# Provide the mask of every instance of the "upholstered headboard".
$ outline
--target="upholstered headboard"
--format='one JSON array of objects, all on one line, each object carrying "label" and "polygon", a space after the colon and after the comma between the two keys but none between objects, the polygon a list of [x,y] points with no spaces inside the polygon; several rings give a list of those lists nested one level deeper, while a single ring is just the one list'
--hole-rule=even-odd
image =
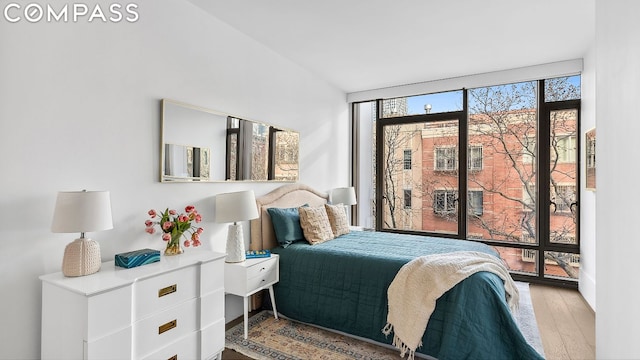
[{"label": "upholstered headboard", "polygon": [[255,199],[258,207],[259,218],[250,221],[251,231],[251,240],[250,249],[254,250],[271,249],[278,246],[270,216],[266,210],[271,207],[282,208],[287,208],[300,206],[307,204],[310,206],[320,206],[328,202],[328,194],[316,190],[304,184],[297,183],[284,185],[262,196]]}]

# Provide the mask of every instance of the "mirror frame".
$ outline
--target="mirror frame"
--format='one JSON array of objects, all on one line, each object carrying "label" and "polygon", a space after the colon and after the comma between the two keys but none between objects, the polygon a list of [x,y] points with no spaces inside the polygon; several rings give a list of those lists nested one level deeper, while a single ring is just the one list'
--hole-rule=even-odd
[{"label": "mirror frame", "polygon": [[[299,178],[299,133],[294,130],[280,127],[261,121],[256,121],[224,112],[190,104],[179,101],[163,98],[161,102],[160,155],[160,182],[165,183],[203,182],[208,183],[233,182],[277,182],[288,183],[297,182]],[[214,161],[224,161],[224,167],[222,172],[224,179],[212,177],[208,178],[198,177],[176,177],[165,174],[167,137],[165,133],[167,126],[166,124],[171,121],[166,114],[168,105],[171,105],[201,112],[223,118],[225,122],[222,126],[226,129],[225,142],[221,148],[224,148],[225,154],[221,157],[216,155],[216,152],[209,149],[209,153],[211,157],[208,161],[209,173],[212,172],[211,166]],[[229,155],[231,146],[229,143],[230,133],[237,133],[237,129],[230,128],[230,119],[234,119],[268,127],[270,134],[282,131],[289,132],[297,134],[298,142],[295,157],[295,161],[297,172],[294,179],[269,179],[275,174],[274,165],[276,161],[276,154],[277,150],[271,140],[269,141],[268,152],[267,156],[269,164],[268,168],[267,179],[254,180],[248,179],[232,180],[226,179],[229,175]],[[185,147],[187,152],[197,147],[187,145],[170,143],[172,144]]]}]

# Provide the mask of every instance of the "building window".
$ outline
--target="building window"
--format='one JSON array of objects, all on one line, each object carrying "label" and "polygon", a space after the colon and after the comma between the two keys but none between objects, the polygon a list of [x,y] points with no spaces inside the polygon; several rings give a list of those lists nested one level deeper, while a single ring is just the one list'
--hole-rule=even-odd
[{"label": "building window", "polygon": [[437,214],[445,215],[448,214],[455,213],[456,209],[456,204],[455,206],[456,198],[456,191],[450,190],[436,190],[434,194],[434,202],[433,200],[434,212]]},{"label": "building window", "polygon": [[[552,200],[555,204],[555,212],[567,213],[571,212],[571,205],[575,200],[575,186],[569,185],[557,185],[554,192],[554,188],[551,189],[552,193]],[[555,196],[553,194],[555,191]]]},{"label": "building window", "polygon": [[436,147],[435,150],[435,171],[455,171],[457,168],[457,149],[454,147]]},{"label": "building window", "polygon": [[483,216],[483,192],[479,190],[472,190],[468,192],[468,213],[474,215],[479,216]]},{"label": "building window", "polygon": [[535,136],[532,137],[525,135],[523,137],[523,142],[522,159],[523,163],[532,164],[536,155],[536,141]]},{"label": "building window", "polygon": [[552,155],[552,159],[554,159],[554,151],[557,156],[557,161],[561,163],[571,163],[576,161],[576,136],[565,136],[563,137],[558,137],[555,143],[555,151],[551,148]]},{"label": "building window", "polygon": [[412,190],[410,189],[404,189],[404,193],[403,191],[404,197],[404,209],[411,209],[412,205]]},{"label": "building window", "polygon": [[410,170],[412,167],[412,152],[409,148],[409,150],[404,150],[403,157],[404,169],[406,170]]},{"label": "building window", "polygon": [[470,145],[468,149],[468,169],[474,171],[482,170],[483,162],[483,151],[482,146],[476,146]]}]

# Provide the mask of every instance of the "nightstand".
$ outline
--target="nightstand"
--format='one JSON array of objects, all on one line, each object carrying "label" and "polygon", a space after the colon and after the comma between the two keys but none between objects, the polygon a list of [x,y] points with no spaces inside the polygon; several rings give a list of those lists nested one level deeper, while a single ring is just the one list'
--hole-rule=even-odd
[{"label": "nightstand", "polygon": [[225,293],[243,297],[244,309],[244,338],[248,339],[248,313],[249,297],[254,294],[264,289],[268,288],[275,318],[278,319],[275,300],[274,296],[273,285],[279,281],[279,256],[273,253],[270,257],[249,259],[239,263],[225,263]]}]

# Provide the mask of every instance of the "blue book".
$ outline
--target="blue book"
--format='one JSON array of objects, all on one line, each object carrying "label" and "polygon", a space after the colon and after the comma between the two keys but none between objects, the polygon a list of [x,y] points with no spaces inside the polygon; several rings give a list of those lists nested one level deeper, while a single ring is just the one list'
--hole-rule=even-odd
[{"label": "blue book", "polygon": [[246,257],[247,259],[256,258],[264,258],[272,256],[270,250],[248,250],[250,251],[246,251]]}]

